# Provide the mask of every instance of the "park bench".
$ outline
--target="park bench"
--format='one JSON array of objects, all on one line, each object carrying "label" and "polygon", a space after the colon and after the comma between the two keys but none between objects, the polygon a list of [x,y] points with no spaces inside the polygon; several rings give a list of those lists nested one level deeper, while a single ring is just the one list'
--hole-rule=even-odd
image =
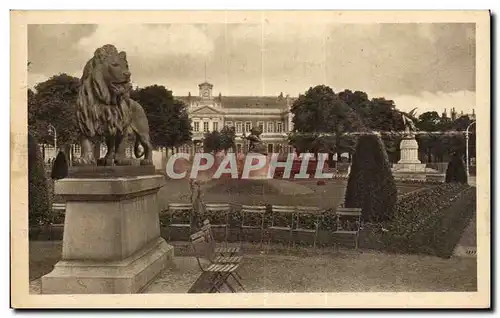
[{"label": "park bench", "polygon": [[260,247],[262,247],[264,231],[264,223],[266,210],[266,206],[260,206],[242,205],[240,212],[241,217],[240,232],[240,242],[246,230],[260,230]]},{"label": "park bench", "polygon": [[335,246],[338,248],[338,244],[339,238],[346,238],[354,241],[354,246],[356,250],[358,247],[358,243],[359,235],[361,220],[361,216],[362,208],[352,208],[338,207],[335,213],[336,215],[336,229],[333,233],[336,238]]},{"label": "park bench", "polygon": [[207,218],[210,222],[211,227],[220,228],[224,229],[224,242],[227,247],[227,242],[229,230],[229,217],[231,212],[231,208],[230,204],[224,203],[205,203],[204,206],[204,210],[203,215],[199,215],[202,220]]},{"label": "park bench", "polygon": [[[169,241],[171,237],[171,233],[172,229],[185,229],[191,235],[193,207],[192,203],[169,203],[167,212],[169,217],[168,227],[169,231]],[[185,214],[187,214],[190,216],[186,219]]]},{"label": "park bench", "polygon": [[[244,289],[236,274],[236,270],[239,268],[241,259],[235,259],[236,263],[230,262],[216,262],[217,257],[215,256],[214,241],[211,240],[210,235],[210,225],[205,223],[201,230],[191,235],[190,236],[190,242],[199,267],[201,272],[198,278],[188,291],[188,293],[206,293],[221,292],[221,287],[225,285],[229,288],[232,293],[237,292],[228,281],[229,277],[233,277],[238,284]],[[208,260],[209,264],[207,265],[202,264],[203,259]]]}]

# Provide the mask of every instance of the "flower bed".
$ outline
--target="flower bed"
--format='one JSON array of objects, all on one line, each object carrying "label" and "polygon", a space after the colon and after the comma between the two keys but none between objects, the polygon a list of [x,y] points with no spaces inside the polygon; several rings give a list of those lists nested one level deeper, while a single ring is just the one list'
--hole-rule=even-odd
[{"label": "flower bed", "polygon": [[450,257],[452,252],[475,209],[476,199],[475,188],[461,184],[444,184],[413,193],[399,198],[394,219],[377,227],[372,227],[368,236],[382,245],[385,250],[401,253],[409,253],[428,254],[443,257]]}]

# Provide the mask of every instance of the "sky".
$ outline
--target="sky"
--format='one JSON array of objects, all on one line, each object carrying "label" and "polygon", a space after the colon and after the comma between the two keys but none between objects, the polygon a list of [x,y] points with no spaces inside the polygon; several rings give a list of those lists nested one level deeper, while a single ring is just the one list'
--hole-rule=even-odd
[{"label": "sky", "polygon": [[206,80],[213,83],[214,95],[277,96],[282,92],[293,97],[303,93],[310,87],[322,84],[330,86],[336,93],[345,89],[366,91],[370,98],[383,97],[394,100],[397,108],[406,112],[416,107],[419,114],[433,109],[440,113],[453,107],[459,112],[470,113],[475,106],[475,24],[448,23],[444,24],[326,24],[302,22],[282,24],[265,23],[255,24],[123,24],[81,25],[76,24],[30,25],[28,29],[28,59],[31,63],[28,72],[28,82],[30,87],[59,73],[66,73],[80,78],[86,61],[92,57],[95,49],[105,44],[114,44],[118,50],[126,51],[134,85],[141,87],[156,84],[165,86],[178,96],[198,93],[198,84]]}]

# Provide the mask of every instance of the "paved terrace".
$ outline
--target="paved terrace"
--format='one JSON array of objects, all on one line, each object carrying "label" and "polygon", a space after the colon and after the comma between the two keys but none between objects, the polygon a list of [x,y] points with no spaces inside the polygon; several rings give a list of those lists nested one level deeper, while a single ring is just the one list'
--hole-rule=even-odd
[{"label": "paved terrace", "polygon": [[[467,291],[477,291],[476,270],[476,259],[453,257],[449,259],[428,256],[387,254],[371,251],[342,250],[336,253],[329,249],[319,249],[315,252],[310,249],[298,249],[288,253],[283,249],[274,246],[272,250],[260,249],[258,245],[244,244],[245,258],[239,271],[247,292],[395,292]],[[195,258],[190,256],[186,243],[174,241],[175,253],[174,263],[161,274],[142,292],[147,293],[186,293],[196,280],[200,272]],[[30,242],[30,254],[36,254],[38,258],[30,256],[30,266],[36,267],[37,263],[54,263],[60,258],[61,242]],[[40,276],[52,270],[50,266],[38,270],[31,278],[30,289],[31,293],[40,293]]]}]

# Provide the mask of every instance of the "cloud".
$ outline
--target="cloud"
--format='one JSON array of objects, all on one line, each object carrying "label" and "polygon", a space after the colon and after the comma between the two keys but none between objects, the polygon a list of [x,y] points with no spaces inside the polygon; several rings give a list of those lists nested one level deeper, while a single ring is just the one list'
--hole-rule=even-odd
[{"label": "cloud", "polygon": [[429,92],[423,92],[417,95],[403,95],[387,97],[389,99],[394,100],[396,107],[401,110],[405,111],[409,111],[414,108],[417,108],[417,114],[421,114],[428,111],[436,111],[440,114],[446,109],[449,115],[450,110],[454,107],[458,114],[463,111],[464,114],[468,114],[472,113],[472,110],[476,108],[476,93],[472,91],[458,91],[449,93],[445,92],[439,92],[435,93]]},{"label": "cloud", "polygon": [[135,25],[119,24],[111,25],[99,25],[97,29],[94,33],[87,37],[80,39],[78,45],[87,55],[92,56],[96,48],[108,43],[113,44],[120,50],[124,50],[129,55],[139,56],[148,59],[152,58],[157,59],[165,58],[165,56],[181,56],[204,57],[212,54],[214,50],[214,43],[201,29],[193,25],[183,24],[161,25],[154,25],[154,26],[142,24]]}]

